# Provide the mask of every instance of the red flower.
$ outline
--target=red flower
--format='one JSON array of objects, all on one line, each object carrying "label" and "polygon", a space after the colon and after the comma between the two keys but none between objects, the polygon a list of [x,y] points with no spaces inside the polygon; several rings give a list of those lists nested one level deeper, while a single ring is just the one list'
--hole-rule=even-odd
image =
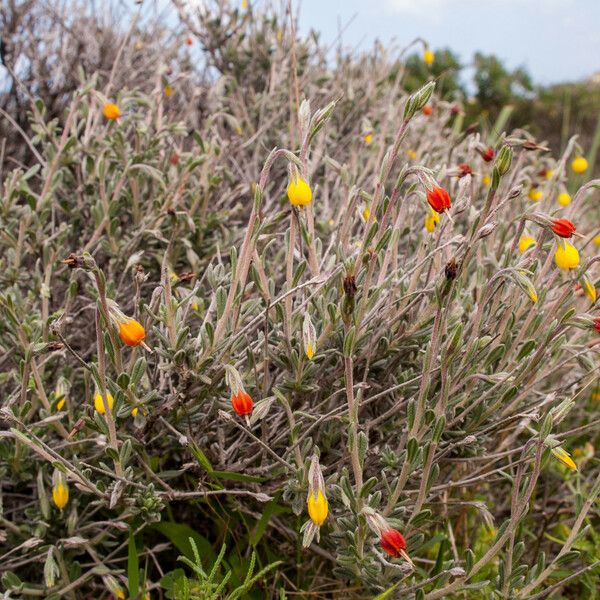
[{"label": "red flower", "polygon": [[600,318],[596,318],[594,321],[594,329],[598,332],[600,333]]},{"label": "red flower", "polygon": [[171,165],[173,165],[174,166],[178,164],[180,156],[176,153],[173,153],[170,157],[169,161]]},{"label": "red flower", "polygon": [[472,170],[468,164],[464,163],[458,165],[458,168],[459,172],[458,177],[461,178],[467,175],[471,175],[472,174]]},{"label": "red flower", "polygon": [[407,546],[404,536],[400,532],[393,528],[389,528],[381,533],[380,543],[382,548],[390,557],[397,558],[404,554]]},{"label": "red flower", "polygon": [[234,410],[239,416],[243,416],[250,415],[253,409],[253,403],[252,399],[248,393],[242,390],[232,396],[231,401]]},{"label": "red flower", "polygon": [[570,238],[576,230],[575,226],[570,220],[563,218],[553,221],[552,226],[552,231],[557,235],[563,238]]},{"label": "red flower", "polygon": [[430,105],[425,105],[422,109],[422,113],[426,116],[430,116],[433,112],[433,107]]},{"label": "red flower", "polygon": [[191,46],[193,44],[193,40],[191,36],[189,37],[187,37],[186,42],[187,45]]},{"label": "red flower", "polygon": [[456,115],[460,113],[460,108],[458,105],[454,104],[453,103],[450,110],[452,115]]},{"label": "red flower", "polygon": [[432,209],[438,213],[442,213],[451,207],[451,200],[448,192],[444,188],[435,186],[427,192],[427,200]]},{"label": "red flower", "polygon": [[493,148],[489,147],[488,148],[484,150],[481,154],[483,160],[487,162],[491,162],[493,159],[495,154]]}]

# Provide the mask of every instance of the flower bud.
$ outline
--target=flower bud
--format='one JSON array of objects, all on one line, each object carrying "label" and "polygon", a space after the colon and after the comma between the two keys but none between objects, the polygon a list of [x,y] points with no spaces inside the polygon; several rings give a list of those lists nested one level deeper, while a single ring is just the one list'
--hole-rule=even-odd
[{"label": "flower bud", "polygon": [[68,503],[69,497],[69,490],[65,476],[63,472],[55,469],[53,476],[53,482],[52,495],[54,503],[61,512]]},{"label": "flower bud", "polygon": [[251,414],[253,409],[253,401],[249,394],[245,391],[240,374],[233,366],[228,365],[225,367],[226,371],[226,379],[231,391],[231,403],[234,410],[238,416],[247,416]]},{"label": "flower bud", "polygon": [[458,177],[461,178],[472,174],[472,170],[468,164],[464,163],[458,165]]},{"label": "flower bud", "polygon": [[586,296],[592,303],[596,302],[597,295],[595,286],[585,274],[584,274],[582,278],[582,282],[581,286]]},{"label": "flower bud", "polygon": [[[99,414],[104,415],[105,413],[105,406],[102,395],[97,391],[94,397],[94,405],[95,409]],[[106,394],[106,403],[108,406],[108,408],[111,412],[112,410],[114,400],[112,395],[108,391]]]},{"label": "flower bud", "polygon": [[435,59],[435,55],[433,51],[432,51],[427,47],[426,47],[423,53],[423,59],[425,63],[427,66],[431,66],[433,63]]},{"label": "flower bud", "polygon": [[306,312],[304,316],[302,333],[303,339],[304,350],[307,357],[310,361],[313,357],[315,352],[316,346],[316,332],[314,327],[310,319],[308,312]]},{"label": "flower bud", "polygon": [[311,203],[312,197],[312,191],[308,183],[297,174],[296,177],[292,177],[289,182],[287,190],[288,199],[293,206],[305,206]]},{"label": "flower bud", "polygon": [[486,148],[480,152],[481,156],[485,162],[490,162],[494,159],[495,153],[492,147],[488,147]]},{"label": "flower bud", "polygon": [[512,162],[513,155],[513,151],[508,145],[504,145],[500,150],[497,157],[495,164],[496,167],[500,176],[503,176],[509,169]]},{"label": "flower bud", "polygon": [[430,207],[429,210],[429,214],[425,218],[425,228],[429,233],[433,233],[435,229],[436,225],[440,220],[440,215],[436,212]]}]

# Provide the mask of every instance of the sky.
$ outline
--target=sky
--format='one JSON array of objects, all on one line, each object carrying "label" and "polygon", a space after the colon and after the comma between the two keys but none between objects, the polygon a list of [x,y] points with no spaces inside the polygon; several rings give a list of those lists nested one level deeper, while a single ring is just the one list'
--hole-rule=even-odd
[{"label": "sky", "polygon": [[345,48],[369,48],[377,38],[386,44],[393,41],[401,48],[419,37],[426,38],[432,49],[448,47],[458,54],[463,64],[468,65],[475,51],[497,55],[511,68],[525,66],[536,84],[547,84],[582,80],[600,71],[600,0],[294,0],[294,6],[300,7],[300,31],[305,34],[312,28],[322,33],[322,41],[333,42],[337,37],[340,23],[344,26],[356,15],[343,34],[342,41]]}]

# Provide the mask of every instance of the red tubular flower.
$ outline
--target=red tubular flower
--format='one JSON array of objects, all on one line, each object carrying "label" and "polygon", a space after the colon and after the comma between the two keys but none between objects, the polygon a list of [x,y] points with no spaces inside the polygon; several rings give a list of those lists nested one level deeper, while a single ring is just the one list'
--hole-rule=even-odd
[{"label": "red tubular flower", "polygon": [[240,416],[245,416],[251,414],[253,409],[253,403],[252,399],[248,393],[242,390],[232,396],[231,401],[234,411]]},{"label": "red tubular flower", "polygon": [[446,189],[437,186],[427,191],[427,200],[432,209],[438,213],[442,213],[451,207],[451,200],[449,194]]},{"label": "red tubular flower", "polygon": [[173,153],[170,157],[169,160],[170,164],[174,166],[178,164],[180,158],[178,154],[177,153]]},{"label": "red tubular flower", "polygon": [[407,545],[404,537],[400,532],[393,528],[389,528],[381,533],[380,543],[382,548],[390,557],[397,558],[404,555]]},{"label": "red tubular flower", "polygon": [[600,318],[596,318],[594,321],[594,329],[598,332],[600,333]]},{"label": "red tubular flower", "polygon": [[493,148],[489,147],[488,146],[481,154],[482,157],[484,161],[488,162],[492,161],[495,155]]},{"label": "red tubular flower", "polygon": [[425,105],[422,109],[422,113],[426,116],[430,116],[433,112],[433,107],[430,105]]},{"label": "red tubular flower", "polygon": [[554,220],[551,227],[553,232],[557,235],[563,238],[570,238],[576,230],[575,226],[570,220],[563,218]]},{"label": "red tubular flower", "polygon": [[472,174],[472,170],[468,164],[464,163],[458,165],[458,168],[459,172],[458,177],[461,178],[467,175],[471,175]]}]

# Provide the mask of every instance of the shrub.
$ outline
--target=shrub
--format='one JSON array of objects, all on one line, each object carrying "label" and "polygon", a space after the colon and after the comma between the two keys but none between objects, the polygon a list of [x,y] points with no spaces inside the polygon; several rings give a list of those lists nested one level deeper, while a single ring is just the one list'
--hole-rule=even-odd
[{"label": "shrub", "polygon": [[[2,172],[0,333],[2,402],[0,439],[2,584],[9,597],[117,597],[146,598],[285,597],[474,598],[593,597],[598,565],[597,535],[591,525],[597,513],[600,473],[594,451],[598,433],[598,318],[596,309],[598,214],[593,202],[599,182],[571,173],[571,159],[583,152],[574,139],[557,159],[528,134],[463,130],[459,106],[435,97],[433,82],[409,95],[390,71],[397,64],[378,51],[359,57],[340,56],[332,67],[315,40],[297,40],[284,16],[220,4],[191,15],[180,9],[187,35],[177,32],[181,47],[202,42],[203,59],[218,75],[209,75],[175,50],[131,85],[85,69],[59,117],[49,112],[42,98],[31,103],[24,143],[30,150],[30,164]],[[118,36],[124,50],[115,57],[111,72],[119,73],[135,50],[135,27]],[[568,189],[573,200],[565,207],[556,198]]]}]

